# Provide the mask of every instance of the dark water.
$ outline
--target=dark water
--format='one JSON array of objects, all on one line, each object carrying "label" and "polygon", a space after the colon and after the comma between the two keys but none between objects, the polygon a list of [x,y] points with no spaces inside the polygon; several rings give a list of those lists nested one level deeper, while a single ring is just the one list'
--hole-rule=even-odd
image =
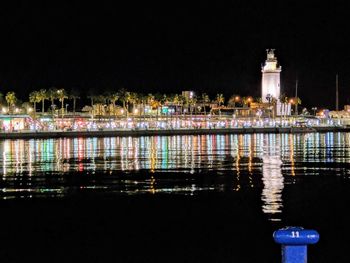
[{"label": "dark water", "polygon": [[7,262],[19,262],[29,258],[39,261],[50,261],[75,260],[91,262],[149,262],[161,260],[167,262],[280,262],[280,248],[273,243],[272,232],[278,228],[288,225],[298,225],[319,230],[321,241],[310,249],[310,262],[348,262],[346,250],[350,241],[348,223],[350,219],[347,212],[350,200],[350,133],[311,134],[280,134],[224,135],[123,138],[91,138],[35,140],[10,140],[0,141],[0,163],[2,179],[0,183],[1,222],[2,226],[0,256]]}]

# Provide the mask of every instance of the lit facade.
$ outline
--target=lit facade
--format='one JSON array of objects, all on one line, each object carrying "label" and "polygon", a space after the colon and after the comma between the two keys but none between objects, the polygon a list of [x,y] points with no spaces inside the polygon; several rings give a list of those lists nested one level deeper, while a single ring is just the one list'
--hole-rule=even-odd
[{"label": "lit facade", "polygon": [[182,96],[187,99],[188,99],[188,100],[193,98],[195,95],[193,91],[182,91]]},{"label": "lit facade", "polygon": [[280,78],[281,66],[278,65],[277,60],[274,53],[274,49],[268,49],[267,52],[267,58],[265,64],[262,68],[262,101],[264,102],[268,102],[272,100],[272,98],[279,100],[280,94]]}]

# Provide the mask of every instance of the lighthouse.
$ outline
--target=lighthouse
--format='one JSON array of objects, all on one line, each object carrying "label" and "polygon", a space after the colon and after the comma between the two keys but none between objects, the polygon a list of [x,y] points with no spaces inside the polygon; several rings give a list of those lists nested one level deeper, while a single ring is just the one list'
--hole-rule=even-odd
[{"label": "lighthouse", "polygon": [[277,60],[274,53],[274,49],[267,49],[267,58],[265,63],[262,67],[262,101],[265,102],[271,102],[272,98],[279,100],[280,94],[280,78],[281,66],[278,65]]}]

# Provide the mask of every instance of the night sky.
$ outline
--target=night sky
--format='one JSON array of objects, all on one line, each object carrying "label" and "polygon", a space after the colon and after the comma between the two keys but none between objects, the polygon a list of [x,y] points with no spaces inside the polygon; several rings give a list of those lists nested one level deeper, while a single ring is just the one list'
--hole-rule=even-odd
[{"label": "night sky", "polygon": [[335,100],[335,74],[339,73],[340,98],[341,106],[345,103],[350,103],[350,10],[344,1],[324,3],[316,2],[307,4],[303,1],[254,2],[244,1],[233,1],[229,4],[194,4],[166,1],[154,4],[146,0],[144,4],[130,1],[128,5],[106,4],[100,1],[64,3],[60,1],[35,4],[29,0],[0,6],[0,90],[3,94],[13,89],[24,101],[29,91],[53,87],[80,90],[82,95],[95,91],[115,91],[123,87],[130,91],[149,93],[176,93],[186,89],[210,94],[223,93],[226,98],[233,94],[260,96],[261,64],[266,59],[266,48],[274,48],[282,68],[282,92],[294,96],[295,78],[299,78],[299,93],[304,106],[320,106],[334,108]]}]

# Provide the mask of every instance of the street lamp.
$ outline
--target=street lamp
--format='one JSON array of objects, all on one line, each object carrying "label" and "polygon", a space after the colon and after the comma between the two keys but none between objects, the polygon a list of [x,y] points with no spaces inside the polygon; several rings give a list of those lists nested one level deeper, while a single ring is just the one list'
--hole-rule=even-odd
[{"label": "street lamp", "polygon": [[239,96],[235,96],[234,101],[234,109],[236,106],[236,102],[239,102],[240,101],[240,97]]},{"label": "street lamp", "polygon": [[253,101],[252,97],[248,97],[247,100],[248,107],[250,107],[250,103]]},{"label": "street lamp", "polygon": [[316,113],[317,107],[312,107],[312,109],[314,112],[314,116],[316,116]]},{"label": "street lamp", "polygon": [[66,116],[68,114],[67,109],[69,105],[70,104],[66,104]]}]

